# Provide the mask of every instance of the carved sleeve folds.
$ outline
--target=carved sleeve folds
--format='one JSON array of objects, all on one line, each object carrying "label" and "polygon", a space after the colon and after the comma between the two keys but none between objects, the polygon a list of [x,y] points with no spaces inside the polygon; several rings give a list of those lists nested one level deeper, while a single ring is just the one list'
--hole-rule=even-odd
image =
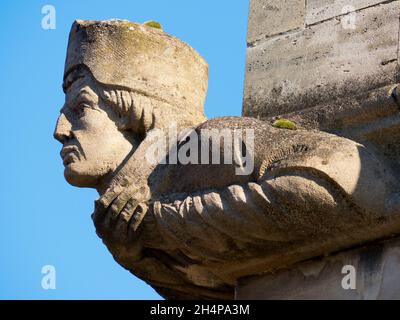
[{"label": "carved sleeve folds", "polygon": [[196,258],[217,258],[228,255],[231,251],[238,258],[237,254],[243,250],[243,255],[248,255],[249,246],[265,243],[299,240],[305,237],[330,233],[326,227],[331,223],[330,228],[341,223],[336,217],[341,214],[340,209],[343,199],[328,185],[314,176],[300,175],[290,175],[238,185],[232,185],[221,190],[210,190],[189,195],[182,199],[167,203],[159,201],[154,203],[152,212],[158,232],[160,236],[157,246],[161,249],[168,250],[179,250]]}]

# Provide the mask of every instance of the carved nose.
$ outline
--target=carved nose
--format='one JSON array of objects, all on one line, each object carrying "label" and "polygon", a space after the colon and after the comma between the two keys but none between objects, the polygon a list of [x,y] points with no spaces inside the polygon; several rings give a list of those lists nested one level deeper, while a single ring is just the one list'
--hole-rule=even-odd
[{"label": "carved nose", "polygon": [[65,117],[64,113],[61,113],[57,121],[55,130],[53,135],[55,139],[62,143],[63,143],[71,137],[71,125],[67,118]]}]

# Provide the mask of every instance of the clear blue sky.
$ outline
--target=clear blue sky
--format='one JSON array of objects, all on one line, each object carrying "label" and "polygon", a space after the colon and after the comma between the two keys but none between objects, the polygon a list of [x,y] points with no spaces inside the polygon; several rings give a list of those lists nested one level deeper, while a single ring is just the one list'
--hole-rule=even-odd
[{"label": "clear blue sky", "polygon": [[[1,152],[0,163],[1,176],[0,197],[0,299],[160,299],[159,295],[151,288],[118,265],[96,235],[90,217],[96,195],[95,190],[74,188],[64,181],[62,162],[59,155],[61,145],[52,138],[55,122],[64,99],[61,87],[68,35],[71,24],[76,19],[101,19],[120,18],[138,22],[156,20],[162,23],[165,31],[189,43],[208,61],[210,68],[209,91],[206,106],[207,117],[241,114],[245,61],[248,0],[166,0],[54,1],[9,1],[1,2],[0,37],[1,43],[0,60],[2,73],[0,87]],[[43,290],[41,286],[41,267],[48,264],[56,268],[56,290]],[[41,9],[46,3],[56,7],[56,30],[43,30],[41,26],[42,15]]]}]

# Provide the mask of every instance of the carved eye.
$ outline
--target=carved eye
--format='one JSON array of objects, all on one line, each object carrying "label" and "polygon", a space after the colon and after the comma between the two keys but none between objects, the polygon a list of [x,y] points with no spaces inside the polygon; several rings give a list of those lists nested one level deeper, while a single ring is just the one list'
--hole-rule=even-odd
[{"label": "carved eye", "polygon": [[74,108],[74,112],[78,118],[80,118],[84,115],[85,111],[86,110],[84,110],[86,106],[83,104],[79,104]]}]

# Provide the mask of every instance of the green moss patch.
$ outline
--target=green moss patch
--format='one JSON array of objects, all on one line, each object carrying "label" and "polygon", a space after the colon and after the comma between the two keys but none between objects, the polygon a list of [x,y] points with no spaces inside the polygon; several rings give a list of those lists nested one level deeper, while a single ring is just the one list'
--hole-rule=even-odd
[{"label": "green moss patch", "polygon": [[162,27],[160,23],[156,21],[146,21],[148,22],[144,22],[143,25],[159,29],[163,30],[162,29]]},{"label": "green moss patch", "polygon": [[297,128],[296,124],[293,122],[289,120],[285,119],[279,119],[275,121],[273,121],[275,122],[271,125],[277,128],[293,130],[296,130]]}]

